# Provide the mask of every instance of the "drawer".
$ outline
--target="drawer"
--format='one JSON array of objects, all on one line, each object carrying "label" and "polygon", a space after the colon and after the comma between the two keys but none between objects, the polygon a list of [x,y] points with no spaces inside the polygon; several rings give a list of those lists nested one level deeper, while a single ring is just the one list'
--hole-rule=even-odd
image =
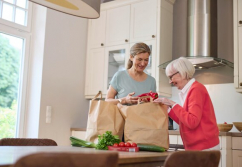
[{"label": "drawer", "polygon": [[180,135],[178,135],[178,144],[182,144],[183,146],[183,142]]},{"label": "drawer", "polygon": [[223,137],[219,136],[219,142],[220,140],[219,146],[220,144],[220,151],[222,148],[222,138]]},{"label": "drawer", "polygon": [[172,144],[178,144],[178,136],[176,135],[169,135],[169,143]]},{"label": "drawer", "polygon": [[86,131],[72,131],[71,134],[73,136],[80,139],[85,140],[85,137]]},{"label": "drawer", "polygon": [[242,150],[242,137],[232,137],[232,149],[241,150]]}]

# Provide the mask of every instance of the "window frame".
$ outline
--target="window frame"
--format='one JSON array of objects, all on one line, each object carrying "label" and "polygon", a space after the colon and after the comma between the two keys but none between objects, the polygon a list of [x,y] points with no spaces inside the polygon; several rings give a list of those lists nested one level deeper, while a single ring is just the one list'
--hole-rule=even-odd
[{"label": "window frame", "polygon": [[[0,18],[0,24],[6,25],[17,29],[20,30],[28,32],[31,32],[31,27],[32,13],[33,3],[27,0],[28,1],[27,18],[27,25],[25,26],[18,24],[14,22],[13,22]],[[16,9],[15,10],[16,12]]]},{"label": "window frame", "polygon": [[28,76],[28,72],[30,55],[30,46],[31,36],[30,34],[26,32],[20,31],[18,29],[7,27],[9,26],[4,25],[2,26],[0,26],[0,32],[8,35],[13,36],[24,39],[23,54],[22,53],[21,63],[21,67],[19,75],[19,80],[18,99],[17,118],[15,136],[18,137],[24,137],[24,133],[25,115],[26,114],[25,112],[27,107],[26,103],[27,105],[27,91],[28,79],[27,81]]}]

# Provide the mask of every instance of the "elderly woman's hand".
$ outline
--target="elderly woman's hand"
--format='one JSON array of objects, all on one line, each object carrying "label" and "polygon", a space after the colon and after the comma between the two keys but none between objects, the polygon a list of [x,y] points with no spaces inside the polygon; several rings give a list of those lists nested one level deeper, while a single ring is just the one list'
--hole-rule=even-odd
[{"label": "elderly woman's hand", "polygon": [[162,103],[170,107],[174,105],[175,104],[177,103],[173,101],[166,98],[159,98],[153,101],[156,103]]},{"label": "elderly woman's hand", "polygon": [[138,99],[138,97],[134,97],[132,96],[136,93],[134,92],[130,93],[125,97],[125,99],[126,104],[137,104],[138,102],[139,97]]}]

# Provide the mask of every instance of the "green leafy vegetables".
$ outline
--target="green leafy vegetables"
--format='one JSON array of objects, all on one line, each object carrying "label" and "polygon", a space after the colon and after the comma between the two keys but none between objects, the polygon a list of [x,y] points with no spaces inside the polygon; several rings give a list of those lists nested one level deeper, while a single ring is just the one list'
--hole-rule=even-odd
[{"label": "green leafy vegetables", "polygon": [[98,144],[96,145],[96,149],[101,150],[108,150],[108,147],[106,146],[111,146],[115,143],[117,143],[121,142],[121,141],[117,135],[115,135],[113,136],[111,131],[108,131],[102,135],[99,135],[98,138]]},{"label": "green leafy vegetables", "polygon": [[72,136],[70,138],[72,146],[82,147],[95,148],[99,150],[108,150],[108,147],[106,146],[111,146],[115,143],[119,143],[121,141],[117,135],[112,135],[112,132],[110,131],[108,131],[102,135],[99,135],[98,138],[98,142],[97,144],[83,140],[76,138]]}]

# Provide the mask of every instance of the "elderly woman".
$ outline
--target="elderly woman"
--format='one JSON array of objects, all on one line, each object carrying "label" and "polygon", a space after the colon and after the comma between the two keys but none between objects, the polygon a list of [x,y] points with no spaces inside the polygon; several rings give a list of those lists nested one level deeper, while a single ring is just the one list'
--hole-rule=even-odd
[{"label": "elderly woman", "polygon": [[154,101],[156,102],[160,102],[168,106],[169,106],[168,114],[175,122],[179,124],[180,132],[183,142],[184,146],[186,150],[219,150],[219,131],[217,126],[216,119],[212,102],[208,93],[206,89],[203,85],[192,78],[195,72],[195,69],[191,62],[185,58],[180,58],[173,61],[167,66],[166,70],[166,74],[170,80],[169,82],[181,90],[179,94],[181,105],[180,105],[173,101],[166,98],[159,98]]},{"label": "elderly woman", "polygon": [[116,72],[112,79],[108,90],[107,95],[105,100],[116,104],[118,103],[130,105],[131,104],[136,104],[138,101],[138,95],[152,91],[152,92],[156,92],[156,83],[155,79],[151,76],[146,74],[144,71],[148,64],[150,55],[151,52],[149,47],[144,43],[136,43],[131,47],[130,52],[130,58],[127,65],[127,70],[120,71]]}]

